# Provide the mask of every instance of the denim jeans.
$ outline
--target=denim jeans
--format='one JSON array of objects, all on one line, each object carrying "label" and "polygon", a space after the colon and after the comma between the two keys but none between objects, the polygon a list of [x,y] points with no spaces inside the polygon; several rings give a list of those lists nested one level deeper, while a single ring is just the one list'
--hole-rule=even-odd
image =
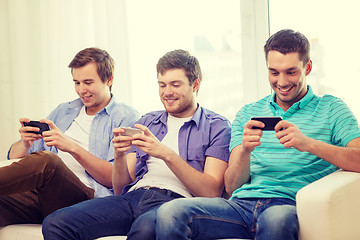
[{"label": "denim jeans", "polygon": [[255,199],[238,199],[228,200],[221,198],[195,198],[193,199],[178,199],[164,204],[157,210],[156,229],[156,235],[158,240],[208,239],[231,238],[239,238],[263,240],[289,240],[298,238],[298,223],[295,204],[293,200],[283,198]]},{"label": "denim jeans", "polygon": [[20,160],[9,165],[0,168],[0,227],[12,224],[28,223],[42,223],[43,219],[49,214],[61,208],[66,207],[90,199],[94,198],[94,190],[83,184],[80,180],[63,162],[56,154],[46,151],[39,151],[26,156]]},{"label": "denim jeans", "polygon": [[149,189],[139,189],[120,196],[112,196],[85,201],[80,203],[57,211],[45,218],[42,229],[45,240],[51,240],[64,239],[68,240],[75,239],[90,240],[105,236],[128,235],[128,240],[133,239],[145,240],[148,239],[155,239],[155,224],[157,209],[164,203],[174,199],[172,196]]}]

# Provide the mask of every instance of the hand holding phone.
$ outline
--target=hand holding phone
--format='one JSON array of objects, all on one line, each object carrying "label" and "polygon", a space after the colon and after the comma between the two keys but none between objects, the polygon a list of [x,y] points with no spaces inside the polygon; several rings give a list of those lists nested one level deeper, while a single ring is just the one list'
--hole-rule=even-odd
[{"label": "hand holding phone", "polygon": [[260,129],[264,131],[274,131],[277,123],[282,120],[282,117],[278,116],[274,117],[252,117],[251,120],[254,120],[262,122],[265,124],[265,128],[253,127],[253,129]]},{"label": "hand holding phone", "polygon": [[49,131],[50,129],[49,125],[46,123],[42,123],[38,121],[31,121],[29,122],[23,122],[24,126],[27,126],[36,127],[40,129],[38,132],[34,131],[28,131],[31,133],[40,134],[40,135],[45,131]]}]

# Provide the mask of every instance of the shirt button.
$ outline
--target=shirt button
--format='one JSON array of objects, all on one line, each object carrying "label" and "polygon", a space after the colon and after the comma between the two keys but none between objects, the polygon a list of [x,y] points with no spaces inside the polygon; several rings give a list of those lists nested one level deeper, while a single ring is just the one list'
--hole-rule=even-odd
[{"label": "shirt button", "polygon": [[164,134],[166,132],[162,131],[161,130],[161,134]]},{"label": "shirt button", "polygon": [[199,159],[199,155],[196,155],[196,159],[198,160]]}]

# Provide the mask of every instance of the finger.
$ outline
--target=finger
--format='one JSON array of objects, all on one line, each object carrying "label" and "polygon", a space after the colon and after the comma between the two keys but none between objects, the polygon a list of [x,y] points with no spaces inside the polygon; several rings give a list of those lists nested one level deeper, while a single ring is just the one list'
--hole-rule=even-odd
[{"label": "finger", "polygon": [[20,134],[23,134],[25,136],[34,136],[39,134],[35,134],[41,130],[37,127],[28,126],[24,126],[19,129]]},{"label": "finger", "polygon": [[19,121],[21,124],[21,126],[24,126],[24,124],[22,123],[26,122],[30,122],[30,119],[28,118],[20,118]]},{"label": "finger", "polygon": [[122,148],[119,147],[115,148],[117,152],[122,152],[123,153],[131,150],[131,149],[130,145],[129,147],[120,147]]},{"label": "finger", "polygon": [[38,140],[42,138],[42,136],[38,134],[28,133],[30,134],[23,134],[22,136],[22,140],[25,141],[34,141]]},{"label": "finger", "polygon": [[287,121],[281,120],[283,121],[280,121],[276,124],[274,129],[276,133],[285,129],[289,126],[289,122]]},{"label": "finger", "polygon": [[276,129],[275,127],[276,136],[279,140],[280,139],[287,135],[288,133],[289,132],[285,129],[281,127],[279,128],[281,129]]},{"label": "finger", "polygon": [[135,124],[134,127],[139,129],[143,131],[146,136],[154,136],[150,130],[145,126],[140,124]]},{"label": "finger", "polygon": [[50,120],[46,119],[41,119],[40,122],[45,123],[47,123],[49,125],[50,129],[50,130],[57,129],[56,125]]},{"label": "finger", "polygon": [[114,136],[119,136],[120,134],[125,132],[126,131],[122,128],[120,127],[118,128],[114,128],[113,130]]},{"label": "finger", "polygon": [[263,122],[255,120],[250,120],[250,122],[249,120],[245,126],[246,127],[250,129],[255,129],[260,128],[260,129],[265,127],[265,124]]},{"label": "finger", "polygon": [[114,147],[117,146],[124,146],[124,144],[128,146],[131,146],[132,144],[132,137],[130,136],[117,135],[119,136],[115,136],[112,140],[112,141],[114,145]]}]

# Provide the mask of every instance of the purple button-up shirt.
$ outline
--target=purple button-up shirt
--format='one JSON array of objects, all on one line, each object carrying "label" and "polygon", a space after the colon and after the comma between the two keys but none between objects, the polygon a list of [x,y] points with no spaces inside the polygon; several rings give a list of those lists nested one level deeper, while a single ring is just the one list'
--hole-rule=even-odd
[{"label": "purple button-up shirt", "polygon": [[[197,170],[202,172],[204,169],[206,156],[210,156],[228,162],[229,156],[229,145],[231,134],[231,126],[229,121],[224,117],[211,111],[199,106],[193,117],[180,128],[179,133],[178,145],[179,147],[179,155],[188,162],[188,164]],[[145,115],[136,122],[143,125],[145,125],[161,142],[167,133],[167,125],[168,113],[165,111],[155,111]],[[136,152],[137,161],[136,166],[136,178],[134,182],[126,186],[123,191],[123,195],[147,173],[148,169],[146,161],[149,159],[149,155],[140,149],[132,145],[130,152]]]}]

